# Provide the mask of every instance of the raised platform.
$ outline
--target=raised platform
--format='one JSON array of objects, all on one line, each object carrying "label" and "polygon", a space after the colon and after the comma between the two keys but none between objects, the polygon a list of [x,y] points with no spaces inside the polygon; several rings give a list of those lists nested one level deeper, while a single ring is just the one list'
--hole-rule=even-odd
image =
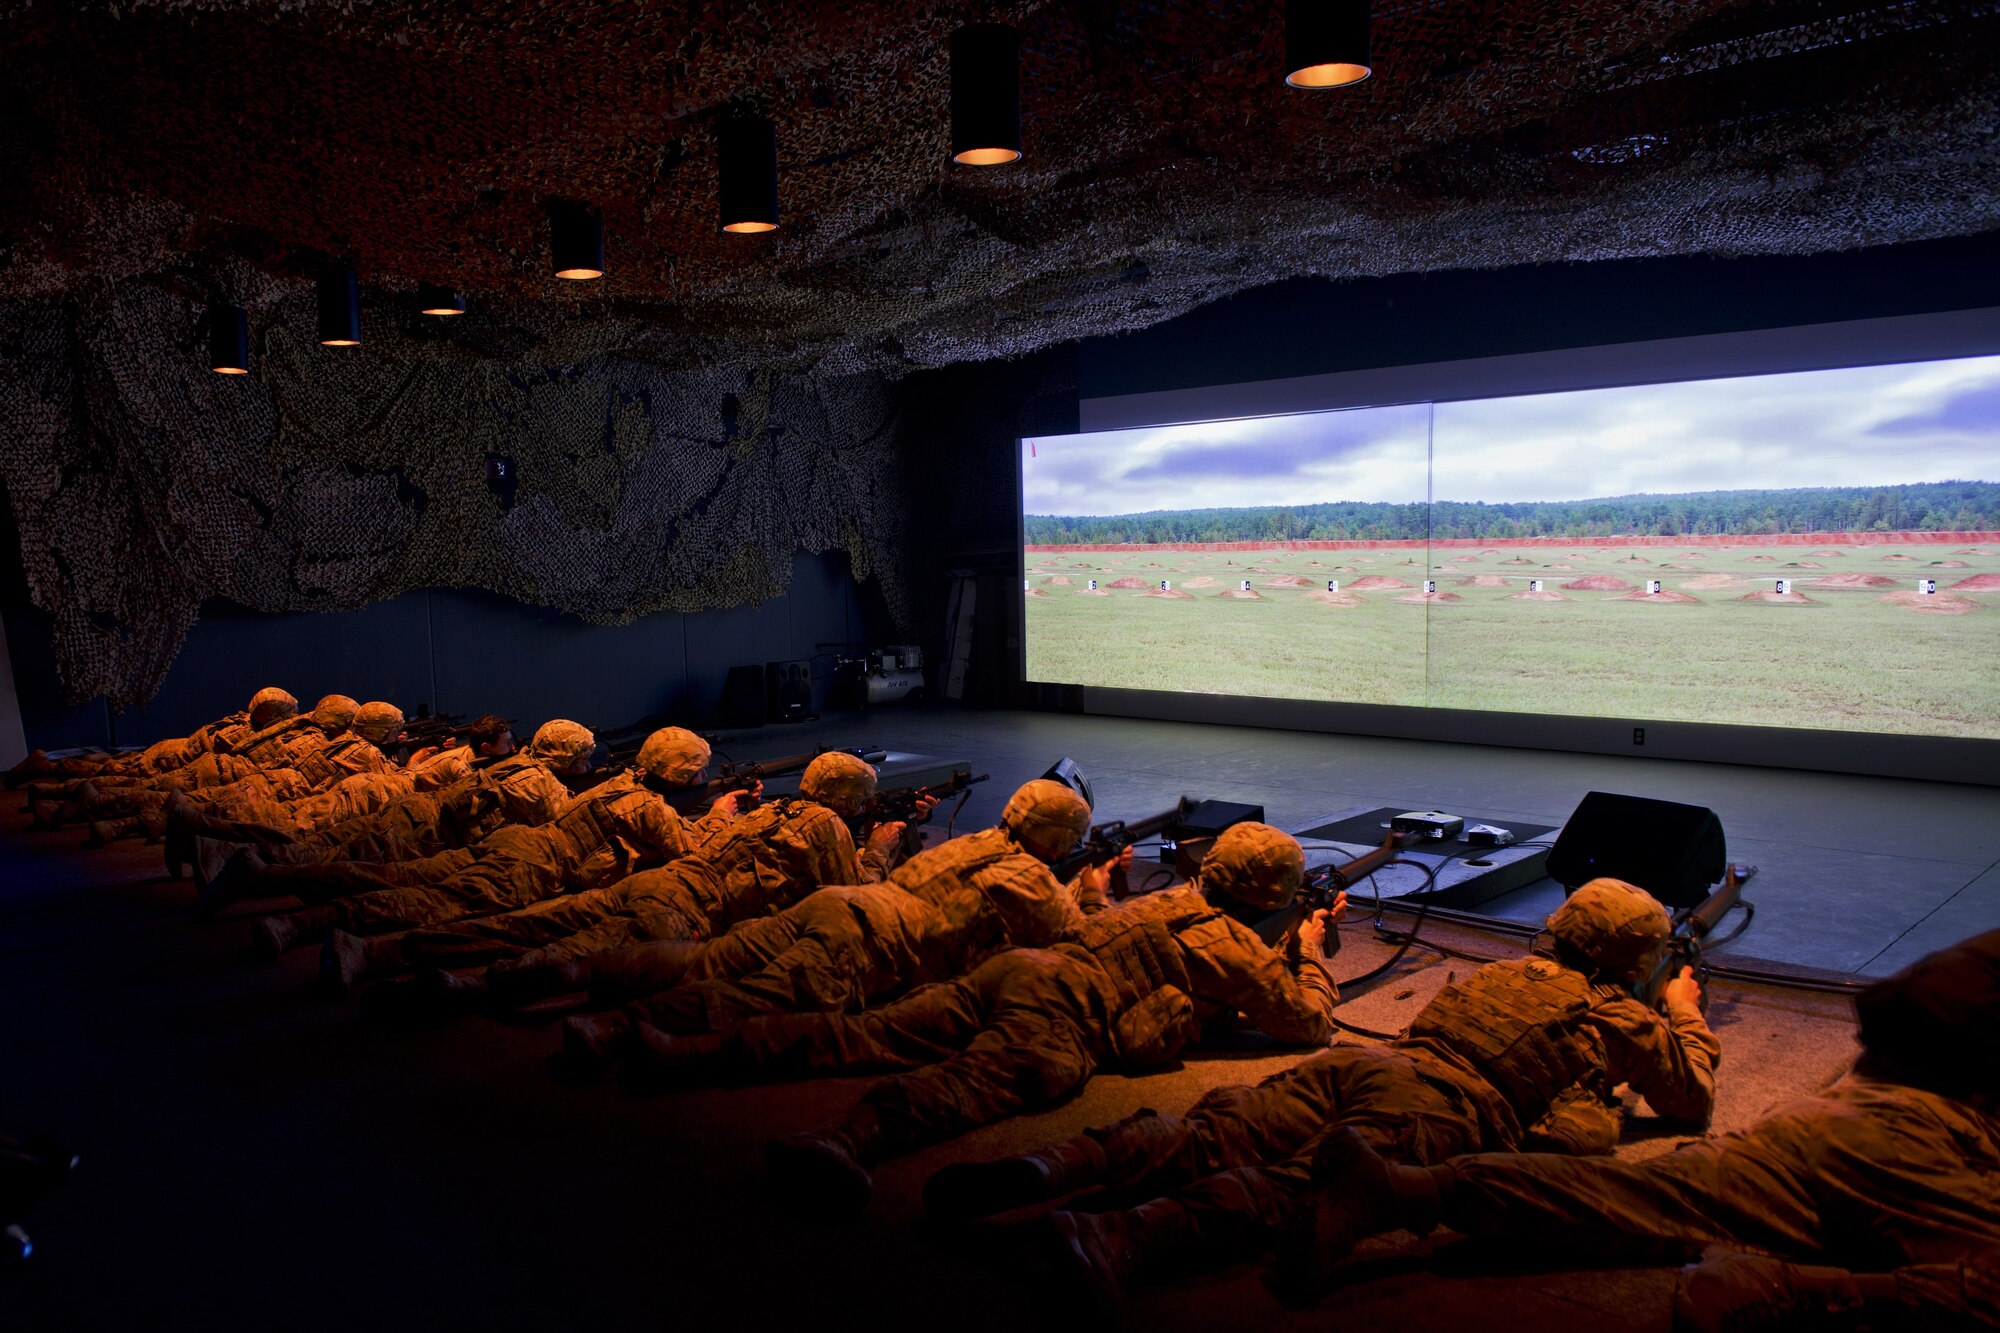
[{"label": "raised platform", "polygon": [[[1453,810],[1464,817],[1467,829],[1476,824],[1505,828],[1514,835],[1514,842],[1505,846],[1477,846],[1464,838],[1428,839],[1398,854],[1397,863],[1377,874],[1382,898],[1454,909],[1467,909],[1546,879],[1546,858],[1557,827]],[[1308,866],[1348,860],[1380,845],[1389,832],[1391,818],[1408,810],[1408,806],[1355,807],[1329,814],[1293,831],[1306,847]],[[1346,853],[1336,859],[1323,856],[1326,849]]]}]

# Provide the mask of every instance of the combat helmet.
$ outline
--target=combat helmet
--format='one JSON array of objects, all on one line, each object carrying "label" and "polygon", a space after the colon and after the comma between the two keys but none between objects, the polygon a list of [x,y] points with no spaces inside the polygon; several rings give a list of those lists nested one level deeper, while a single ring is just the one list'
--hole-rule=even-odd
[{"label": "combat helmet", "polygon": [[805,798],[826,806],[842,816],[851,816],[860,812],[877,791],[877,772],[873,766],[853,754],[840,751],[833,751],[818,756],[807,766],[801,778],[800,791]]},{"label": "combat helmet", "polygon": [[559,771],[567,768],[591,754],[596,744],[594,734],[587,728],[575,722],[563,719],[556,719],[544,723],[536,732],[529,746],[529,755]]},{"label": "combat helmet", "polygon": [[280,687],[268,686],[255,692],[247,708],[251,730],[259,730],[296,716],[298,709],[298,701],[294,696]]},{"label": "combat helmet", "polygon": [[677,727],[667,727],[653,731],[641,746],[635,762],[647,774],[675,786],[689,786],[699,777],[710,759],[710,746],[692,731]]},{"label": "combat helmet", "polygon": [[356,735],[373,744],[380,746],[392,739],[403,727],[405,719],[400,709],[384,701],[372,701],[361,706],[354,717],[352,729]]},{"label": "combat helmet", "polygon": [[1046,862],[1053,862],[1073,848],[1089,831],[1091,810],[1084,798],[1063,783],[1047,779],[1035,779],[1023,785],[1009,799],[1002,811],[1001,822],[1029,853]]},{"label": "combat helmet", "polygon": [[359,703],[351,697],[339,694],[330,694],[318,700],[311,714],[311,721],[329,737],[334,737],[350,728],[360,709]]},{"label": "combat helmet", "polygon": [[1645,890],[1616,878],[1600,877],[1579,886],[1547,920],[1546,929],[1557,941],[1590,963],[1596,972],[1607,978],[1627,977],[1652,955],[1671,934],[1671,921],[1667,910]]},{"label": "combat helmet", "polygon": [[1202,861],[1198,876],[1200,887],[1209,894],[1219,894],[1266,912],[1279,910],[1290,903],[1304,879],[1305,856],[1298,842],[1290,835],[1265,823],[1245,821],[1222,831]]}]

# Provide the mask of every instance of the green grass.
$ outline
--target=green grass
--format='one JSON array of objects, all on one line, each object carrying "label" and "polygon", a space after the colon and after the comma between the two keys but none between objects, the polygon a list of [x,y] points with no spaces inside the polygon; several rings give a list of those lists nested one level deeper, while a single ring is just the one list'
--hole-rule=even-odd
[{"label": "green grass", "polygon": [[[1964,593],[1978,608],[1958,617],[1922,614],[1879,599],[1934,576],[1941,591],[1967,574],[2000,573],[2000,555],[1959,554],[1953,545],[1709,548],[1701,559],[1681,558],[1696,547],[1592,548],[1584,561],[1563,561],[1570,549],[1489,545],[1470,549],[1383,548],[1361,551],[1030,553],[1028,582],[1050,594],[1026,599],[1029,680],[1170,691],[1523,712],[2000,738],[2000,592]],[[1312,602],[1312,590],[1260,587],[1276,573],[1352,582],[1373,573],[1419,585],[1428,576],[1462,602],[1402,603],[1403,590],[1363,592],[1364,605],[1346,609]],[[1701,600],[1692,605],[1619,602],[1615,592],[1567,591],[1565,603],[1511,600],[1535,576],[1549,589],[1588,573],[1611,573],[1641,587],[1648,577]],[[1182,602],[1116,589],[1107,598],[1079,595],[1087,578],[1108,582],[1128,575],[1175,583],[1205,575],[1222,581]],[[1740,599],[1787,576],[1818,606],[1768,605]],[[1896,578],[1894,588],[1843,590],[1810,587],[1812,579],[1846,572]],[[1681,589],[1687,581],[1715,573],[1748,581],[1742,587]],[[1247,576],[1264,601],[1237,601],[1216,595]],[[1505,576],[1506,588],[1460,587],[1459,578]],[[1075,587],[1050,586],[1042,567],[1070,575]],[[1965,560],[1967,568],[1933,568],[1939,560]],[[1806,560],[1824,568],[1787,568]]]}]

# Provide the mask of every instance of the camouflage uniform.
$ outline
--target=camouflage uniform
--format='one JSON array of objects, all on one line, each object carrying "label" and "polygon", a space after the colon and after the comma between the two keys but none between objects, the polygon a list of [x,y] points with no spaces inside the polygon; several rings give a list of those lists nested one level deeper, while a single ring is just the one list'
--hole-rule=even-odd
[{"label": "camouflage uniform", "polygon": [[[1168,1197],[1085,1225],[1094,1232],[1117,1232],[1120,1250],[1132,1261],[1236,1258],[1263,1248],[1307,1185],[1318,1140],[1345,1125],[1395,1160],[1433,1162],[1474,1147],[1514,1149],[1533,1128],[1538,1141],[1603,1152],[1616,1141],[1610,1090],[1627,1082],[1663,1114],[1704,1124],[1713,1108],[1713,1071],[1721,1051],[1694,1001],[1670,1001],[1665,1015],[1646,1008],[1622,988],[1548,958],[1494,962],[1441,992],[1419,1015],[1408,1038],[1379,1047],[1338,1046],[1253,1086],[1213,1088],[1183,1117],[1145,1111],[1025,1159],[1035,1171],[1021,1174],[1053,1193],[1083,1185],[1143,1189]],[[1667,913],[1640,889],[1602,879],[1583,889],[1549,921],[1557,940],[1591,939],[1604,976],[1626,976],[1668,933]],[[931,1184],[944,1212],[969,1198],[981,1212],[997,1200],[980,1198],[982,1175],[993,1167],[946,1168]],[[1614,942],[1578,928],[1579,917],[1607,900],[1618,914],[1644,925]]]},{"label": "camouflage uniform", "polygon": [[957,977],[1004,947],[1044,947],[1073,936],[1084,919],[1073,896],[1005,825],[946,842],[909,860],[880,885],[825,887],[775,916],[750,921],[706,944],[655,943],[591,959],[587,979],[600,997],[624,999],[653,995],[633,1007],[633,1017],[670,1031],[691,1032],[723,1028],[752,1014],[813,1009],[852,1010],[907,986]]},{"label": "camouflage uniform", "polygon": [[161,740],[140,751],[127,754],[102,754],[50,760],[38,749],[12,771],[24,779],[128,778],[141,781],[170,772],[220,748],[225,749],[259,729],[287,720],[298,712],[297,700],[279,687],[266,687],[255,694],[246,709],[204,725],[186,736]]},{"label": "camouflage uniform", "polygon": [[[885,857],[872,847],[858,853],[843,816],[859,809],[874,792],[874,769],[849,754],[828,754],[815,759],[801,780],[802,798],[768,803],[731,821],[689,855],[602,888],[539,903],[517,912],[465,920],[443,930],[413,932],[402,940],[401,955],[415,965],[463,966],[527,953],[519,966],[526,969],[652,940],[705,940],[744,921],[787,907],[822,885],[879,882],[885,871]],[[851,766],[866,770],[865,791],[847,770]]]},{"label": "camouflage uniform", "polygon": [[1857,1285],[1845,1275],[1763,1268],[1770,1284],[1746,1290],[1725,1280],[1705,1290],[1684,1280],[1680,1303],[1693,1326],[1722,1326],[1737,1307],[1796,1320],[1833,1311],[1867,1318],[1870,1327],[1994,1326],[2000,1307],[1993,1260],[2000,1249],[2000,1119],[1992,1111],[2000,1086],[1990,1055],[2000,1031],[2000,929],[1928,957],[1863,991],[1856,1001],[1864,1053],[1854,1073],[1822,1093],[1786,1104],[1749,1129],[1694,1143],[1648,1161],[1577,1160],[1549,1155],[1464,1155],[1428,1171],[1382,1170],[1376,1197],[1354,1200],[1330,1180],[1335,1215],[1355,1224],[1335,1232],[1339,1241],[1404,1226],[1421,1231],[1440,1222],[1471,1236],[1503,1236],[1551,1253],[1597,1261],[1677,1262],[1717,1245],[1886,1276]]},{"label": "camouflage uniform", "polygon": [[195,802],[202,817],[281,829],[295,824],[292,806],[351,779],[373,778],[396,771],[380,747],[390,742],[403,726],[402,714],[391,705],[371,702],[358,710],[350,732],[297,756],[289,767],[265,771],[239,782],[199,792]]}]

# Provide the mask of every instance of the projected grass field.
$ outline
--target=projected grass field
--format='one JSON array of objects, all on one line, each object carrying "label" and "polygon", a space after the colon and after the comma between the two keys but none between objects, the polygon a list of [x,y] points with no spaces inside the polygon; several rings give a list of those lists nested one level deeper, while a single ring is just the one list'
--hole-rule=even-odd
[{"label": "projected grass field", "polygon": [[[1387,544],[1365,549],[1297,549],[1281,542],[1261,550],[1028,548],[1024,553],[1029,680],[1115,687],[1315,700],[1991,738],[2000,731],[2000,545],[1969,546],[1872,534],[1869,542],[1841,545],[1760,544],[1753,538],[1680,544],[1547,546],[1495,540],[1468,547]],[[1792,580],[1789,596],[1774,593],[1778,578]],[[1177,595],[1157,595],[1163,578]]]}]

